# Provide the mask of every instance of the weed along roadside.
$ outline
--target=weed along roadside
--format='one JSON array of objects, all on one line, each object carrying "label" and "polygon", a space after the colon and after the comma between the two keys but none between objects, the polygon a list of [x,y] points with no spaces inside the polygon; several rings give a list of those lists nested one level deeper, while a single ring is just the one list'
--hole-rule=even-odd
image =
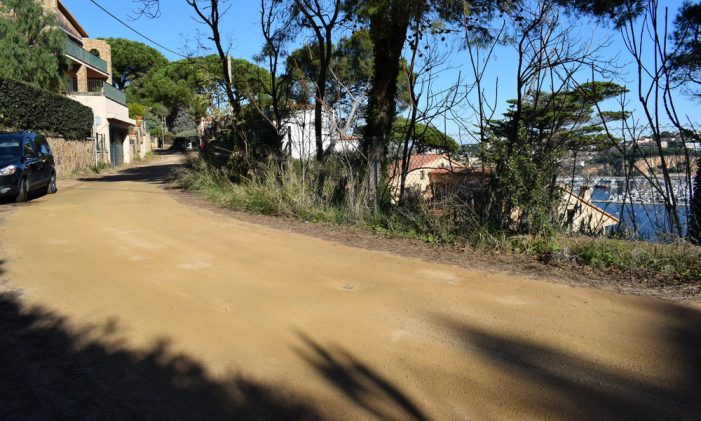
[{"label": "weed along roadside", "polygon": [[[467,251],[461,258],[468,261],[476,257],[482,259],[497,255],[518,265],[530,261],[565,270],[564,277],[568,272],[577,273],[582,268],[588,269],[587,276],[600,279],[600,283],[613,288],[664,296],[695,300],[699,292],[699,281],[701,277],[701,248],[688,244],[659,244],[603,238],[591,238],[559,234],[551,237],[497,234],[477,226],[469,227],[456,227],[454,222],[421,207],[399,211],[387,217],[379,217],[361,212],[333,199],[320,203],[309,184],[289,182],[298,179],[294,167],[290,167],[280,183],[272,168],[266,168],[261,175],[239,183],[232,183],[224,171],[212,169],[192,156],[176,171],[175,184],[220,207],[249,213],[296,219],[302,222],[312,222],[374,233],[382,237],[416,240],[427,245],[437,245],[452,253],[457,249]],[[583,284],[590,284],[592,279],[584,279]]]}]

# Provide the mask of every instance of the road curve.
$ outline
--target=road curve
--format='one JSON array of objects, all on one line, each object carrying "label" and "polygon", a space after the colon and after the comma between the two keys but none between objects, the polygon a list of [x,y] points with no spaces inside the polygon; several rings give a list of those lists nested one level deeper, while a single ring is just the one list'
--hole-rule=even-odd
[{"label": "road curve", "polygon": [[364,250],[241,221],[187,203],[163,187],[176,158],[162,156],[148,165],[95,179],[72,182],[54,195],[40,197],[22,205],[0,205],[0,288],[5,292],[0,298],[0,419],[369,419],[391,419],[694,418],[701,413],[701,311],[698,307],[438,264],[376,251]]}]

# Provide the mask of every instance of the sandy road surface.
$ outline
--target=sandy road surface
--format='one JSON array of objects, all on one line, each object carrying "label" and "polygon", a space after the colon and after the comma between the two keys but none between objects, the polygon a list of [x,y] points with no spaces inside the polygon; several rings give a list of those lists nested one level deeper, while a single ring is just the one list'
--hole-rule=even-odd
[{"label": "sandy road surface", "polygon": [[0,279],[5,293],[0,301],[0,419],[297,419],[394,419],[691,418],[701,416],[701,311],[696,307],[430,263],[381,252],[363,250],[240,221],[188,205],[163,188],[164,177],[174,161],[169,157],[101,179],[74,183],[55,195],[38,198],[24,205],[0,205]]}]

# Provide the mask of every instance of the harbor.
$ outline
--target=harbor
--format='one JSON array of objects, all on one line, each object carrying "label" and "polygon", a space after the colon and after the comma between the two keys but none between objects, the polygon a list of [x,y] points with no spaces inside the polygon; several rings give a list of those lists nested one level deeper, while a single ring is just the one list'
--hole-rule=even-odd
[{"label": "harbor", "polygon": [[[591,200],[593,204],[605,211],[617,217],[620,221],[619,225],[608,228],[609,233],[619,235],[624,238],[635,239],[654,242],[665,242],[670,240],[672,231],[662,195],[644,177],[635,177],[627,180],[623,177],[612,177],[592,178],[577,177],[559,180],[577,193],[584,187],[593,187]],[[671,188],[677,202],[677,212],[685,234],[686,232],[689,207],[689,184],[685,177],[676,176],[672,178]],[[662,190],[666,192],[666,184],[660,180],[659,185]]]}]

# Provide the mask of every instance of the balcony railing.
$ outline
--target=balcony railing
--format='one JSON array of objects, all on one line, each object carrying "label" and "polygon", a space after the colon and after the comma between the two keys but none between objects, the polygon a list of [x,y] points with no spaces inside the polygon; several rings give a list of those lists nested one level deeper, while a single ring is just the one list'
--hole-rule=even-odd
[{"label": "balcony railing", "polygon": [[126,101],[126,94],[108,83],[104,83],[103,88],[104,93],[106,97],[118,103],[126,106],[127,102]]},{"label": "balcony railing", "polygon": [[76,30],[66,17],[66,16],[61,13],[56,13],[58,26],[71,36],[77,40],[81,40],[82,38],[81,34]]},{"label": "balcony railing", "polygon": [[126,106],[126,94],[113,86],[112,85],[101,80],[93,79],[88,79],[88,87],[87,92],[79,92],[78,90],[77,81],[68,85],[69,94],[74,95],[97,95],[95,96],[103,95],[107,98]]},{"label": "balcony railing", "polygon": [[70,41],[67,41],[65,53],[84,63],[85,63],[105,73],[109,73],[107,62],[85,50],[78,45]]},{"label": "balcony railing", "polygon": [[91,92],[102,93],[103,91],[104,80],[95,79],[88,79],[88,92]]}]

